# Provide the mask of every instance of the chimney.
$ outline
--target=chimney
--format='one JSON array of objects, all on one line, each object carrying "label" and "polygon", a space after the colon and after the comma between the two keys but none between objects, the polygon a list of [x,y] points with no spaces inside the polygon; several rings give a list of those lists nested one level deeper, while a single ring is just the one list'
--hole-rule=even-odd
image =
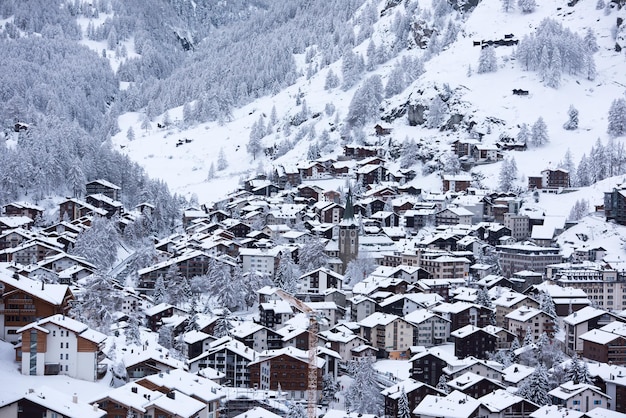
[{"label": "chimney", "polygon": [[167,393],[167,397],[171,399],[175,400],[175,392],[171,391],[172,392]]},{"label": "chimney", "polygon": [[72,397],[72,402],[75,404],[79,403],[78,402],[78,397],[76,393],[74,393]]},{"label": "chimney", "polygon": [[33,388],[29,388],[28,391],[28,393],[34,393],[35,392]]},{"label": "chimney", "polygon": [[41,289],[43,292],[45,285],[44,281],[41,281]]},{"label": "chimney", "polygon": [[134,387],[131,387],[131,392],[136,394],[137,392],[138,394],[138,388],[136,386],[132,386]]},{"label": "chimney", "polygon": [[95,403],[91,406],[93,406],[93,411],[98,411],[99,405],[98,403]]}]

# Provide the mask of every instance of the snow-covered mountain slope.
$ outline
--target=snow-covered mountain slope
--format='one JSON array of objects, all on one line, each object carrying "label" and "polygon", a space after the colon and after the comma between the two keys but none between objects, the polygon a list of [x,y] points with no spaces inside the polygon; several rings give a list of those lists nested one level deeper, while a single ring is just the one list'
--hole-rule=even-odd
[{"label": "snow-covered mountain slope", "polygon": [[[484,129],[483,144],[493,144],[502,133],[515,138],[522,122],[531,125],[541,116],[546,122],[550,139],[549,144],[523,152],[504,151],[505,158],[514,157],[519,171],[518,186],[524,186],[527,177],[549,167],[556,167],[569,148],[576,165],[583,154],[588,155],[597,138],[607,144],[607,114],[612,101],[624,95],[626,80],[623,70],[624,53],[616,52],[612,31],[618,17],[625,17],[625,10],[616,8],[608,15],[592,1],[581,1],[570,8],[565,0],[541,1],[533,13],[525,14],[518,10],[504,12],[500,1],[481,1],[475,9],[459,19],[461,29],[455,41],[439,54],[426,61],[424,74],[401,93],[382,102],[381,116],[392,114],[407,103],[434,96],[446,84],[454,92],[455,110]],[[341,75],[341,59],[327,66],[320,66],[321,57],[319,52],[311,58],[320,69],[309,78],[303,75],[295,84],[270,97],[264,97],[233,111],[232,120],[220,124],[215,122],[182,127],[182,107],[169,110],[168,117],[177,122],[164,129],[157,128],[157,117],[148,129],[141,129],[142,114],[130,113],[122,115],[119,120],[121,131],[113,139],[114,145],[145,167],[150,175],[164,179],[172,190],[189,197],[195,194],[200,202],[212,202],[235,188],[241,177],[247,177],[257,171],[269,170],[273,164],[294,164],[306,158],[313,134],[296,141],[297,134],[313,128],[317,136],[326,129],[335,143],[333,154],[341,153],[338,122],[342,124],[358,84],[345,92],[340,88],[324,89],[329,70]],[[594,54],[597,76],[591,81],[580,75],[563,74],[560,89],[545,87],[538,72],[524,71],[514,55],[517,46],[495,47],[498,65],[497,72],[476,74],[481,47],[472,45],[474,41],[502,39],[506,33],[518,40],[533,33],[544,18],[551,18],[583,37],[589,27],[594,30],[600,50]],[[467,131],[443,131],[410,125],[405,115],[386,123],[375,119],[363,126],[369,143],[376,143],[373,127],[377,122],[394,129],[388,139],[401,143],[407,138],[426,140],[442,152],[450,149],[450,142],[470,136]],[[292,149],[275,161],[261,154],[255,159],[245,151],[253,126],[260,118],[268,125],[273,106],[279,119],[262,141],[267,148],[288,138],[293,144]],[[540,203],[553,213],[566,216],[572,203],[584,196],[592,204],[600,204],[605,189],[593,188],[557,197],[543,195]],[[373,26],[373,34],[353,49],[365,57],[370,38],[379,45],[389,44],[394,37],[390,32],[396,12],[402,12],[407,2],[403,2],[384,14]],[[401,51],[396,57],[363,74],[361,81],[374,74],[380,74],[384,86],[396,64],[404,57],[423,57],[427,50],[413,48]],[[502,162],[473,168],[485,174],[484,186],[496,189]],[[300,126],[285,130],[287,123],[302,107],[304,101],[313,116]],[[562,128],[570,104],[579,109],[580,124],[577,130],[567,131]],[[426,189],[439,190],[441,186],[439,172],[425,177],[419,176],[413,182]],[[216,162],[221,149],[230,165],[226,170],[217,172],[215,178],[207,180],[210,164]],[[308,71],[304,54],[295,57],[304,75]],[[512,89],[529,90],[528,96],[513,95]],[[134,128],[135,140],[127,140],[128,127]],[[333,104],[336,113],[325,114],[327,104]],[[386,2],[379,2],[378,12],[384,9]],[[502,124],[485,121],[501,120]]]}]

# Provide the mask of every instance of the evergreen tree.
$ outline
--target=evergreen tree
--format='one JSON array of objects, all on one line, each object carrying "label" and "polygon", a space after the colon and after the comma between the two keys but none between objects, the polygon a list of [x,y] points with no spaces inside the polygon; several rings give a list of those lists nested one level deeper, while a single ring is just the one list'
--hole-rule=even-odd
[{"label": "evergreen tree", "polygon": [[117,250],[119,243],[119,234],[116,225],[116,218],[109,219],[95,215],[92,220],[91,227],[78,234],[71,254],[83,257],[101,270],[105,271],[112,267],[117,258]]},{"label": "evergreen tree", "polygon": [[155,304],[166,303],[168,298],[167,296],[167,292],[164,280],[162,275],[159,275],[156,279],[152,296],[153,300]]},{"label": "evergreen tree", "polygon": [[405,86],[405,73],[400,63],[398,63],[393,69],[389,75],[387,82],[385,86],[385,97],[389,98],[390,97],[400,93],[404,90]]},{"label": "evergreen tree", "polygon": [[364,279],[375,270],[377,266],[373,258],[366,255],[362,255],[348,262],[344,276],[344,283],[353,285],[360,282]]},{"label": "evergreen tree", "polygon": [[162,325],[159,329],[158,334],[158,344],[165,348],[169,350],[169,349],[173,348],[174,336],[173,332],[172,327],[166,325]]},{"label": "evergreen tree", "polygon": [[400,418],[411,418],[412,416],[407,395],[405,390],[402,386],[400,397],[398,400],[398,410],[397,417]]},{"label": "evergreen tree", "polygon": [[513,10],[515,6],[515,1],[513,0],[501,0],[502,2],[502,7],[503,11],[508,13],[509,12]]},{"label": "evergreen tree", "polygon": [[428,110],[426,127],[437,129],[443,124],[447,111],[447,107],[444,101],[437,94],[431,101]]},{"label": "evergreen tree", "polygon": [[622,98],[618,98],[613,101],[609,110],[608,117],[608,125],[607,132],[610,136],[615,137],[626,135],[626,99]]},{"label": "evergreen tree", "polygon": [[345,399],[346,407],[349,412],[354,412],[362,414],[375,414],[382,415],[383,400],[377,385],[374,371],[371,359],[363,358],[358,360],[353,360],[349,365],[351,373],[354,379],[352,385],[348,388]]},{"label": "evergreen tree", "polygon": [[134,141],[135,139],[135,134],[133,128],[131,127],[133,126],[129,127],[127,131],[126,136],[129,141]]},{"label": "evergreen tree", "polygon": [[518,176],[516,163],[513,157],[503,160],[500,171],[499,176],[499,189],[502,191],[507,192],[513,189]]},{"label": "evergreen tree", "polygon": [[215,178],[215,169],[214,164],[215,163],[211,162],[208,173],[207,178],[207,180],[211,180]]},{"label": "evergreen tree", "polygon": [[274,282],[277,287],[288,293],[293,294],[297,293],[298,277],[299,277],[297,267],[293,261],[290,251],[286,250],[281,253],[277,270],[275,274]]},{"label": "evergreen tree", "polygon": [[536,0],[518,0],[518,5],[520,9],[523,13],[531,13],[535,11],[537,4],[536,5]]},{"label": "evergreen tree", "polygon": [[225,170],[228,166],[228,162],[226,159],[223,148],[220,148],[218,155],[217,164],[217,171],[221,171]]},{"label": "evergreen tree", "polygon": [[553,322],[553,328],[555,333],[558,333],[559,329],[559,323],[554,302],[551,296],[546,292],[540,292],[540,309],[545,313],[552,318]]},{"label": "evergreen tree", "polygon": [[289,402],[288,407],[287,418],[307,418],[307,414],[306,411],[302,405],[296,402]]},{"label": "evergreen tree", "polygon": [[596,53],[599,49],[595,33],[592,27],[589,27],[585,35],[584,40],[584,44],[588,51],[592,53]]},{"label": "evergreen tree", "polygon": [[534,338],[531,326],[529,325],[528,324],[525,335],[523,343],[524,348],[525,347],[530,345],[533,344],[534,340]]},{"label": "evergreen tree", "polygon": [[450,393],[449,392],[449,388],[447,384],[447,380],[445,374],[442,373],[440,377],[436,386],[436,390],[437,389],[446,394]]},{"label": "evergreen tree", "polygon": [[551,59],[547,73],[547,78],[543,80],[547,86],[555,89],[560,87],[562,71],[562,66],[561,55],[558,48],[555,48],[552,54]]},{"label": "evergreen tree", "polygon": [[333,70],[329,68],[325,80],[324,89],[327,90],[331,90],[339,86],[340,82],[339,78],[338,77],[334,72]]},{"label": "evergreen tree", "polygon": [[338,384],[333,377],[333,375],[329,373],[325,373],[322,378],[322,395],[323,399],[329,401],[334,398],[338,390]]},{"label": "evergreen tree", "polygon": [[419,147],[414,139],[406,138],[402,145],[402,153],[400,159],[400,168],[408,168],[416,163],[419,152]]},{"label": "evergreen tree", "polygon": [[528,145],[530,141],[530,134],[527,123],[522,123],[516,139],[519,143],[527,144]]},{"label": "evergreen tree", "polygon": [[458,156],[452,151],[447,151],[444,155],[442,159],[444,173],[454,175],[458,174],[461,170],[461,163]]},{"label": "evergreen tree", "polygon": [[96,272],[87,282],[84,290],[76,300],[72,301],[71,308],[71,316],[95,329],[100,331],[108,335],[113,322],[115,313],[121,310],[122,298],[120,291],[114,289],[112,278]]},{"label": "evergreen tree", "polygon": [[590,184],[592,184],[605,179],[607,176],[607,163],[609,159],[606,154],[605,149],[599,137],[590,152],[589,162],[589,166]]},{"label": "evergreen tree", "polygon": [[247,151],[253,156],[253,160],[256,160],[256,156],[262,149],[262,143],[261,141],[264,135],[264,127],[262,119],[261,119],[252,126],[250,133],[249,140],[247,146]]},{"label": "evergreen tree", "polygon": [[369,120],[376,118],[379,113],[379,106],[383,98],[382,83],[379,75],[373,75],[366,79],[360,87],[356,91],[350,103],[346,120],[347,123],[353,126],[363,126]]},{"label": "evergreen tree", "polygon": [[577,181],[576,185],[580,187],[585,187],[591,185],[591,179],[590,170],[588,164],[588,160],[585,153],[583,154],[577,168],[576,175],[576,181]]},{"label": "evergreen tree", "polygon": [[549,383],[548,372],[543,364],[539,364],[529,378],[521,384],[519,389],[516,394],[538,405],[551,405],[551,399],[548,393],[551,389]]},{"label": "evergreen tree", "polygon": [[325,243],[320,240],[312,240],[303,245],[300,250],[298,263],[300,270],[303,274],[307,273],[321,267],[326,267],[328,262],[328,258],[324,251],[325,247]]},{"label": "evergreen tree", "polygon": [[547,130],[547,126],[544,121],[542,117],[539,117],[532,127],[531,132],[531,142],[534,146],[538,147],[546,144],[549,142],[549,138]]},{"label": "evergreen tree", "polygon": [[125,330],[125,341],[126,345],[136,345],[141,346],[142,342],[141,341],[141,335],[139,327],[139,320],[137,315],[138,314],[134,313],[130,315],[129,321]]},{"label": "evergreen tree", "polygon": [[498,68],[497,63],[497,59],[496,55],[495,50],[492,46],[488,46],[481,49],[477,71],[477,73],[482,74],[480,73],[496,72]]},{"label": "evergreen tree", "polygon": [[213,335],[217,338],[219,338],[230,335],[230,333],[233,327],[230,317],[230,311],[227,309],[223,309],[222,313],[218,317],[215,324],[213,331]]},{"label": "evergreen tree", "polygon": [[572,105],[570,105],[568,112],[568,121],[564,123],[563,128],[567,130],[576,130],[578,127],[578,110]]}]

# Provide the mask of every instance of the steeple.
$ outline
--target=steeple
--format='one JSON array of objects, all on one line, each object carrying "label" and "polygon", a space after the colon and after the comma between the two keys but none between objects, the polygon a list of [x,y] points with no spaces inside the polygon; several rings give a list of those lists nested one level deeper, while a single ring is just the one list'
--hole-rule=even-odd
[{"label": "steeple", "polygon": [[346,204],[343,217],[343,222],[341,223],[353,223],[354,221],[354,209],[352,199],[352,195],[351,190],[348,190],[348,192],[346,198]]}]

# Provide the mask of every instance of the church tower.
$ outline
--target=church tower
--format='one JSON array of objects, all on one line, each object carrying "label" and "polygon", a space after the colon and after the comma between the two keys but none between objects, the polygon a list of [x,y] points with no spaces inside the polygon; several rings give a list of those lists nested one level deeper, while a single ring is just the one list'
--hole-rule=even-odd
[{"label": "church tower", "polygon": [[354,218],[354,210],[351,191],[348,191],[346,198],[346,205],[343,218],[339,225],[338,247],[339,251],[339,257],[342,262],[342,273],[343,275],[349,262],[357,258],[359,245],[359,227]]}]

